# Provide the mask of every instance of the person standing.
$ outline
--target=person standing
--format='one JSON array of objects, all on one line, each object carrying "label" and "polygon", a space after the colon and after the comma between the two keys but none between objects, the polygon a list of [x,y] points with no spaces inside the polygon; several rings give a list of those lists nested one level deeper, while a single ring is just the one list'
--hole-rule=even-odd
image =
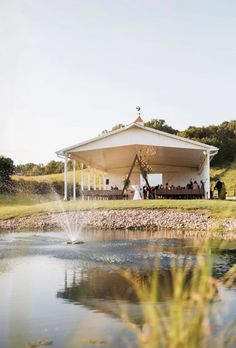
[{"label": "person standing", "polygon": [[147,199],[148,188],[145,184],[145,186],[143,186],[143,198],[146,199]]},{"label": "person standing", "polygon": [[221,192],[223,187],[223,183],[219,180],[221,179],[217,179],[214,189],[215,190],[219,191],[218,192],[218,199],[223,199],[221,198],[222,196],[222,192]]}]

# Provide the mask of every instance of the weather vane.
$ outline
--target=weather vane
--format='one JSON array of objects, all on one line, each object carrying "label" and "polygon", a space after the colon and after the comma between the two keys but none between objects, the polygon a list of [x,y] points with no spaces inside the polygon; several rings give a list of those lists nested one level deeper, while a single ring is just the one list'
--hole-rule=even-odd
[{"label": "weather vane", "polygon": [[141,109],[138,105],[136,108],[136,109],[138,112],[138,116],[142,115],[141,114]]}]

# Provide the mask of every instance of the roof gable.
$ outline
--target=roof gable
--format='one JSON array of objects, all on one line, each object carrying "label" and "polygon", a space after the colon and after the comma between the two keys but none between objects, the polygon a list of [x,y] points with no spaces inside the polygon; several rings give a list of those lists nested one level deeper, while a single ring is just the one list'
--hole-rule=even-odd
[{"label": "roof gable", "polygon": [[134,144],[141,145],[146,145],[178,148],[197,149],[216,151],[218,150],[217,148],[212,146],[181,137],[157,130],[152,128],[146,127],[138,123],[133,123],[125,127],[109,133],[75,145],[70,147],[65,148],[57,152],[57,154],[62,154],[79,151],[94,150],[98,149],[130,145]]}]

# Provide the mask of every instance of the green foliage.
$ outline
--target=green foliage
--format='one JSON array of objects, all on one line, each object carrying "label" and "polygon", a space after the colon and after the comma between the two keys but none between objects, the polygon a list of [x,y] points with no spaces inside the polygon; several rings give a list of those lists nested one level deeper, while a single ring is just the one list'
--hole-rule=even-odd
[{"label": "green foliage", "polygon": [[221,181],[225,183],[226,188],[227,192],[227,196],[230,197],[234,196],[236,191],[236,157],[235,159],[231,164],[226,166],[222,165],[223,166],[211,168],[211,179],[212,185],[216,185],[215,184],[216,181],[219,177]]},{"label": "green foliage", "polygon": [[171,127],[172,126],[167,125],[166,121],[162,119],[152,119],[152,120],[145,123],[144,125],[147,127],[155,129],[172,134],[177,134],[178,132],[178,130]]},{"label": "green foliage", "polygon": [[122,124],[118,124],[114,126],[113,126],[111,130],[103,130],[101,133],[101,135],[104,135],[112,132],[117,130],[121,128],[122,128],[126,127]]},{"label": "green foliage", "polygon": [[117,130],[121,128],[122,128],[126,127],[122,124],[118,124],[114,126],[113,126],[111,131],[113,131]]},{"label": "green foliage", "polygon": [[[61,196],[63,196],[64,190],[64,182],[62,181],[54,181],[50,182],[44,181],[39,181],[29,180],[19,179],[21,180],[14,181],[14,193],[33,194],[43,195],[48,194],[57,194]],[[72,183],[68,183],[68,190],[69,196],[72,196]],[[80,193],[80,187],[77,186],[77,197],[79,197]]]},{"label": "green foliage", "polygon": [[10,179],[11,175],[13,175],[15,171],[15,169],[14,164],[12,159],[4,157],[5,156],[0,156],[0,180],[5,181],[11,180]]},{"label": "green foliage", "polygon": [[[220,300],[220,294],[219,289],[223,284],[228,287],[235,283],[236,276],[235,267],[231,268],[222,279],[218,280],[213,277],[213,268],[211,256],[208,254],[211,249],[210,243],[207,238],[202,244],[196,255],[196,259],[194,263],[188,260],[183,261],[179,256],[171,261],[168,271],[164,272],[159,265],[160,260],[157,256],[155,268],[146,273],[144,278],[143,273],[136,270],[132,270],[122,271],[122,275],[130,284],[130,289],[138,299],[141,310],[143,324],[136,323],[128,313],[125,306],[121,307],[122,318],[135,335],[140,348],[195,348],[214,347],[218,348],[233,347],[235,342],[235,322],[233,321],[227,327],[222,329],[219,324],[218,331],[213,330],[212,318],[215,317],[220,321],[222,315],[214,304]],[[165,250],[159,247],[156,251],[157,255],[161,255]]]},{"label": "green foliage", "polygon": [[228,122],[226,121],[219,125],[220,126],[215,125],[211,125],[206,127],[197,127],[191,126],[186,130],[178,133],[178,135],[184,137],[205,143],[209,145],[215,146],[219,148],[219,153],[213,159],[211,165],[218,166],[223,164],[227,164],[233,161],[236,155],[236,121],[235,120]]},{"label": "green foliage", "polygon": [[[54,174],[63,173],[64,171],[64,162],[60,161],[56,161],[52,160],[47,164],[46,165],[40,164],[31,163],[21,164],[16,166],[16,171],[17,175],[32,176],[36,176]],[[72,170],[73,165],[71,160],[69,160],[68,163],[68,170]]]},{"label": "green foliage", "polygon": [[53,160],[49,162],[45,167],[45,173],[46,175],[50,174],[54,174],[61,173],[64,171],[64,163],[61,161],[55,161]]},{"label": "green foliage", "polygon": [[12,159],[2,156],[0,156],[0,192],[7,192],[11,190],[11,175],[13,175],[15,171],[15,167]]},{"label": "green foliage", "polygon": [[45,169],[43,164],[27,163],[25,164],[21,164],[16,166],[16,173],[19,175],[32,176],[43,175]]}]

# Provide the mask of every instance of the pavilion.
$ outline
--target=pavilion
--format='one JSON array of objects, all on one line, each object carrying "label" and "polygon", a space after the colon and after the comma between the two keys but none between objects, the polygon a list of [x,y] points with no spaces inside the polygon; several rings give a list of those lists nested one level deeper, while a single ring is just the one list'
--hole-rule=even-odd
[{"label": "pavilion", "polygon": [[[76,200],[76,168],[80,170],[80,180],[81,196],[89,195],[88,193],[102,197],[103,193],[109,194],[111,187],[119,188],[119,194],[124,193],[124,181],[128,174],[131,185],[140,185],[141,181],[142,168],[135,162],[135,158],[144,160],[151,169],[152,173],[157,173],[162,174],[163,183],[167,182],[171,185],[180,186],[185,186],[191,179],[204,183],[204,194],[205,198],[210,198],[210,162],[214,155],[218,154],[218,148],[206,144],[181,137],[147,127],[146,128],[140,115],[134,122],[124,127],[89,140],[72,146],[67,147],[56,152],[59,157],[64,159],[64,199],[68,200],[68,187],[67,164],[69,158],[73,161],[73,199]],[[85,189],[85,167],[87,168],[86,172],[87,178],[87,186]]]}]

